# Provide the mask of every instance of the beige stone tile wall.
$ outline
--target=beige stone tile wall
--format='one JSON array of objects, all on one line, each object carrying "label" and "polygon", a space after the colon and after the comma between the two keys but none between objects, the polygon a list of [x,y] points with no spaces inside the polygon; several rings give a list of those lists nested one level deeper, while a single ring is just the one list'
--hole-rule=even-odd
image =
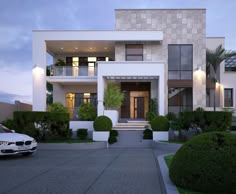
[{"label": "beige stone tile wall", "polygon": [[[206,9],[162,9],[140,10],[115,10],[116,22],[116,30],[138,30],[142,31],[151,30],[157,30],[163,31],[164,37],[161,45],[144,45],[144,60],[158,61],[162,61],[166,64],[168,64],[168,44],[193,44],[193,107],[194,109],[200,106],[205,108],[206,102],[206,83],[205,79],[206,57]],[[116,60],[124,60],[125,53],[125,49],[124,45],[116,44]],[[201,66],[203,71],[200,73],[201,77],[199,79],[199,74],[195,72],[199,64]],[[165,78],[167,84],[168,77],[168,65],[165,65]],[[166,88],[165,93],[166,99],[168,99],[168,87],[166,83]],[[166,113],[167,111],[167,105],[168,101],[166,101]]]}]

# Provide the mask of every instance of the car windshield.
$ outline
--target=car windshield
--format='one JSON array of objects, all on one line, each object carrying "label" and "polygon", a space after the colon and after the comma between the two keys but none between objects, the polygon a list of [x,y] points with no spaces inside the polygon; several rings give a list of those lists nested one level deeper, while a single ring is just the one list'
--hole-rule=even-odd
[{"label": "car windshield", "polygon": [[0,124],[0,133],[12,133],[12,131],[6,127]]}]

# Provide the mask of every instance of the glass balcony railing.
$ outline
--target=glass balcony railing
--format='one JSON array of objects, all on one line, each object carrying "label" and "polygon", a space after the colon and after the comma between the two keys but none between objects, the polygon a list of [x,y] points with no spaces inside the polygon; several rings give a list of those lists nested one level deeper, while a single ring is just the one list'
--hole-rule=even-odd
[{"label": "glass balcony railing", "polygon": [[53,66],[51,70],[51,76],[97,76],[97,70],[96,66],[91,66],[93,67],[87,66],[74,67],[62,66],[63,67]]}]

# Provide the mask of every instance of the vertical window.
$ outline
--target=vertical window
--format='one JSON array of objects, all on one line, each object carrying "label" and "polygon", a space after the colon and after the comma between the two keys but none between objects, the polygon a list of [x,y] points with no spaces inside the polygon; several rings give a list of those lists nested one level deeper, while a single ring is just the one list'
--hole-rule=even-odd
[{"label": "vertical window", "polygon": [[193,105],[192,102],[193,99],[192,94],[192,88],[169,88],[168,93],[168,112],[177,113],[186,110],[192,110]]},{"label": "vertical window", "polygon": [[231,88],[226,88],[228,89],[224,89],[224,107],[233,107],[233,89]]},{"label": "vertical window", "polygon": [[130,44],[126,45],[126,61],[143,61],[143,45],[141,44]]},{"label": "vertical window", "polygon": [[168,73],[169,79],[180,80],[192,80],[192,76],[193,72],[192,73],[193,67],[193,46],[191,45],[168,45]]}]

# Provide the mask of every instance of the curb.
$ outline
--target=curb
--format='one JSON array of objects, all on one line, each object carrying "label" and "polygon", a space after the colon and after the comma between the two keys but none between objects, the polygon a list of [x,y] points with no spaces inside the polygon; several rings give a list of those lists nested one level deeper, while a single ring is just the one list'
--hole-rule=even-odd
[{"label": "curb", "polygon": [[176,186],[173,184],[169,177],[169,170],[165,162],[164,157],[171,154],[175,154],[173,153],[168,153],[170,154],[166,154],[158,156],[157,159],[160,167],[161,177],[163,181],[165,190],[166,192],[166,194],[179,194],[179,193]]}]

